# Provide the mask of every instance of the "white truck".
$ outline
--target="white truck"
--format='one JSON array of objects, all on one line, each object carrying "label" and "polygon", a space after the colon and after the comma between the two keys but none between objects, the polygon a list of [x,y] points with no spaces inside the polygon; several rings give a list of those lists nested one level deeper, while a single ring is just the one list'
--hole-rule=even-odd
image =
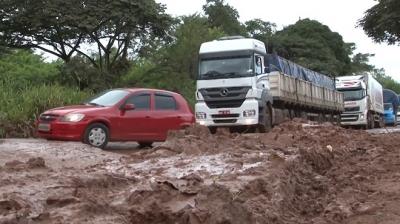
[{"label": "white truck", "polygon": [[197,123],[209,127],[212,133],[219,127],[226,127],[244,129],[253,129],[257,128],[260,132],[264,132],[287,117],[302,116],[316,116],[321,119],[339,119],[340,114],[343,110],[343,95],[335,90],[334,81],[326,76],[314,72],[275,55],[267,55],[264,43],[254,39],[239,37],[226,37],[214,41],[203,43],[200,48],[199,57],[199,72],[197,84],[195,112]]},{"label": "white truck", "polygon": [[366,74],[362,75],[358,75],[338,77],[336,79],[336,89],[344,94],[345,111],[341,115],[341,126],[359,126],[368,129],[376,127],[383,127],[383,116],[384,112],[383,93],[382,85],[376,80],[375,80],[371,74]]}]

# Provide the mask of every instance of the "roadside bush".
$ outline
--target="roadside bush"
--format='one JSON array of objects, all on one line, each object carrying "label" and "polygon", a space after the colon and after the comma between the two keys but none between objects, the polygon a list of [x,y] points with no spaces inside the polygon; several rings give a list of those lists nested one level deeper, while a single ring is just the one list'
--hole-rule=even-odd
[{"label": "roadside bush", "polygon": [[12,85],[0,84],[0,133],[0,137],[32,137],[34,133],[34,123],[37,117],[44,111],[51,108],[70,104],[74,104],[82,102],[85,99],[89,97],[90,93],[77,90],[76,88],[69,88],[56,85],[41,85],[29,87],[22,89],[13,88]]}]

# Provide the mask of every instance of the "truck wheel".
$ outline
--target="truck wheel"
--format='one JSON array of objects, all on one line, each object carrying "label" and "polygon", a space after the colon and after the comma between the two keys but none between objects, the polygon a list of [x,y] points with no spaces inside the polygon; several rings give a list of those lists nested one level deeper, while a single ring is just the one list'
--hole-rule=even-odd
[{"label": "truck wheel", "polygon": [[85,131],[84,140],[85,143],[90,145],[96,147],[103,149],[105,148],[109,140],[109,131],[107,127],[103,124],[99,123],[95,123],[88,126]]},{"label": "truck wheel", "polygon": [[375,124],[374,117],[371,113],[368,113],[367,116],[367,122],[368,124],[367,129],[374,129]]},{"label": "truck wheel", "polygon": [[260,118],[259,118],[262,123],[260,125],[259,123],[258,129],[260,133],[265,133],[269,131],[272,127],[272,109],[269,105],[260,110]]}]

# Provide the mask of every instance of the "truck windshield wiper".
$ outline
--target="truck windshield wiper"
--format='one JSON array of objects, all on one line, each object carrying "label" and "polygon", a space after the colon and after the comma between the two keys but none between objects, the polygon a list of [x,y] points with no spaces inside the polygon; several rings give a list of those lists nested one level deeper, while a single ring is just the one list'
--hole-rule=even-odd
[{"label": "truck windshield wiper", "polygon": [[201,75],[202,77],[207,78],[212,78],[216,76],[222,75],[223,74],[219,72],[214,70],[210,70],[212,71],[208,71],[207,73]]}]

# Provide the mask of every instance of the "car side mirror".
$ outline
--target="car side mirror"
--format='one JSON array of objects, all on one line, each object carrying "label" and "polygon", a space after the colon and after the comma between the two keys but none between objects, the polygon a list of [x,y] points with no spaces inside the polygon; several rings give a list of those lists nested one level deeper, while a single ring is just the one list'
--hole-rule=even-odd
[{"label": "car side mirror", "polygon": [[122,109],[125,111],[135,110],[133,109],[135,109],[135,105],[133,104],[128,104],[130,103],[126,104],[125,104]]}]

